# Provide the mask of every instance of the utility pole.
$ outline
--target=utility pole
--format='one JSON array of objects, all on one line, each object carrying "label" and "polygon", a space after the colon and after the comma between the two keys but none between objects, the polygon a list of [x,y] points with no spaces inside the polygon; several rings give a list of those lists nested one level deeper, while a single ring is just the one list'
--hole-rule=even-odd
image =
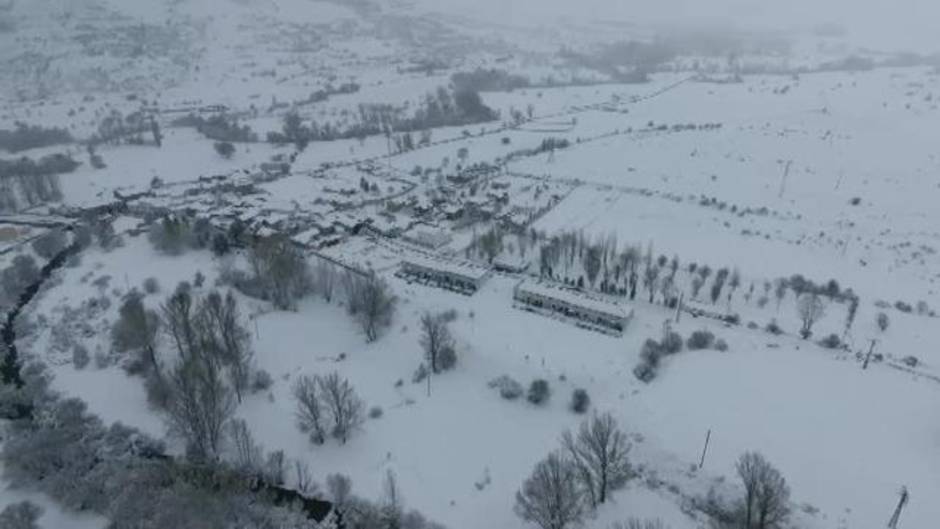
[{"label": "utility pole", "polygon": [[866,370],[870,361],[870,359],[873,353],[873,351],[877,341],[876,339],[872,339],[871,341],[870,348],[867,354],[866,355],[863,365],[863,370]]},{"label": "utility pole", "polygon": [[683,304],[684,300],[684,292],[681,292],[677,305],[676,310],[675,317],[675,321],[677,324],[680,322],[680,318]]},{"label": "utility pole", "polygon": [[898,524],[900,515],[903,508],[909,500],[909,494],[907,488],[902,486],[900,493],[900,497],[899,502],[891,518],[888,523],[887,527],[890,529],[897,529]]},{"label": "utility pole", "polygon": [[778,198],[782,198],[785,191],[787,180],[792,164],[792,160],[788,160],[786,164],[784,172],[782,176],[780,189],[778,194]]},{"label": "utility pole", "polygon": [[702,453],[700,460],[699,469],[703,467],[709,443],[711,430],[709,429],[707,433]]}]

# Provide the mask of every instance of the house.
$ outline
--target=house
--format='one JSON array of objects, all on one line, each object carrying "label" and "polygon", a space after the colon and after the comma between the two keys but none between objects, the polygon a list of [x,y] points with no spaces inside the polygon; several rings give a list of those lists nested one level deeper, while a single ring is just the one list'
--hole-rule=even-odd
[{"label": "house", "polygon": [[524,280],[514,287],[514,302],[518,308],[564,318],[572,321],[579,326],[618,336],[622,334],[633,316],[632,310],[629,314],[619,302],[586,293],[560,284],[543,281],[530,281]]},{"label": "house", "polygon": [[451,235],[442,229],[415,229],[404,237],[405,240],[412,243],[429,249],[436,250],[450,243],[453,239]]},{"label": "house", "polygon": [[443,258],[427,256],[414,256],[402,261],[399,271],[396,275],[410,282],[416,281],[424,284],[443,288],[467,295],[471,295],[479,289],[490,273],[489,269],[476,264],[449,260]]}]

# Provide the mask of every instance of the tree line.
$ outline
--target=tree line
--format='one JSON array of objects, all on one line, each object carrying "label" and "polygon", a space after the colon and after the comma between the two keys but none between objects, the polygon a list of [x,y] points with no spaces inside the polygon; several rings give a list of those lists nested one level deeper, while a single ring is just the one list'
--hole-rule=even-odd
[{"label": "tree line", "polygon": [[345,123],[320,123],[312,119],[306,124],[297,112],[291,112],[285,115],[282,130],[268,133],[267,142],[281,144],[293,143],[301,148],[313,141],[329,141],[354,138],[363,139],[369,136],[397,133],[411,133],[446,126],[461,126],[497,120],[499,114],[484,104],[478,92],[472,91],[453,91],[440,87],[437,91],[426,94],[414,110],[409,115],[407,107],[398,107],[386,104],[360,104],[356,113],[347,113]]}]

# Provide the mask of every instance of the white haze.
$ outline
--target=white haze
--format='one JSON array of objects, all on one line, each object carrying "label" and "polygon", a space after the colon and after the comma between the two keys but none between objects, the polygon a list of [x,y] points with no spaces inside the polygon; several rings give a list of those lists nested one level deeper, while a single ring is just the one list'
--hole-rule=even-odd
[{"label": "white haze", "polygon": [[451,0],[413,0],[414,4],[428,10],[460,15],[508,25],[562,25],[572,22],[613,21],[663,25],[729,27],[746,30],[809,30],[822,24],[835,24],[844,28],[854,43],[893,51],[908,50],[923,52],[940,52],[940,0],[798,0],[772,1],[762,0]]}]

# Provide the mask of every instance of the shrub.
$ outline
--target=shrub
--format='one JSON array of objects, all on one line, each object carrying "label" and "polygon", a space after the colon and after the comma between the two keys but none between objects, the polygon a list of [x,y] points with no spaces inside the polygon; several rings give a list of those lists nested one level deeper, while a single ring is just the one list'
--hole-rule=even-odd
[{"label": "shrub", "polygon": [[498,389],[501,397],[507,400],[514,400],[520,397],[524,391],[522,385],[517,381],[506,375],[503,375],[487,383],[489,387]]},{"label": "shrub", "polygon": [[229,160],[235,152],[235,148],[233,144],[229,142],[225,141],[226,142],[215,142],[213,146],[216,153],[222,157]]},{"label": "shrub", "polygon": [[890,320],[886,313],[881,312],[876,315],[876,322],[878,327],[882,332],[886,331],[890,324]]},{"label": "shrub", "polygon": [[451,323],[457,320],[458,314],[456,310],[452,308],[445,311],[440,314],[441,319],[447,323]]},{"label": "shrub", "polygon": [[90,360],[90,356],[88,350],[81,344],[76,344],[73,348],[73,364],[75,368],[80,370],[85,368],[89,364]]},{"label": "shrub", "polygon": [[668,355],[675,354],[681,351],[683,346],[683,338],[679,333],[670,331],[665,334],[660,345],[661,350],[663,353]]},{"label": "shrub", "polygon": [[548,381],[541,379],[535,379],[530,385],[527,395],[527,400],[531,403],[537,405],[542,405],[550,398],[550,387]]},{"label": "shrub", "polygon": [[779,335],[783,334],[783,331],[775,320],[771,320],[765,328],[766,331],[774,335]]},{"label": "shrub", "polygon": [[422,382],[428,375],[428,370],[427,366],[422,362],[418,367],[413,374],[412,379],[412,383],[416,384]]},{"label": "shrub", "polygon": [[109,367],[111,364],[111,358],[104,351],[99,349],[95,352],[94,356],[95,366],[99,369],[103,369]]},{"label": "shrub", "polygon": [[663,354],[661,345],[656,341],[652,339],[647,339],[641,348],[640,357],[641,361],[653,367],[658,367],[660,359]]},{"label": "shrub", "polygon": [[713,346],[715,339],[714,334],[707,330],[700,330],[692,333],[687,341],[686,346],[689,350],[699,350],[708,349]]},{"label": "shrub", "polygon": [[154,374],[147,375],[144,383],[144,387],[148,403],[155,409],[166,410],[173,396],[173,388],[167,383],[165,379]]},{"label": "shrub", "polygon": [[144,281],[143,285],[144,291],[148,294],[155,294],[159,292],[160,288],[158,281],[155,277],[149,277]]},{"label": "shrub", "polygon": [[906,313],[912,313],[913,309],[912,305],[903,301],[897,301],[894,305],[895,308],[900,311]]},{"label": "shrub", "polygon": [[919,364],[919,362],[918,358],[912,355],[911,356],[907,356],[902,359],[902,362],[909,367],[914,368]]},{"label": "shrub", "polygon": [[590,398],[586,390],[579,388],[573,391],[570,406],[571,411],[580,414],[582,414],[586,412],[590,405]]},{"label": "shrub", "polygon": [[438,355],[438,362],[439,368],[443,371],[453,369],[457,363],[457,356],[454,347],[443,347]]},{"label": "shrub", "polygon": [[633,373],[636,378],[645,383],[649,383],[655,378],[656,374],[656,368],[650,364],[643,362],[641,362],[634,368]]},{"label": "shrub", "polygon": [[64,250],[68,243],[67,236],[63,230],[56,228],[35,239],[32,244],[32,248],[37,254],[46,259],[51,259]]},{"label": "shrub", "polygon": [[383,409],[379,406],[374,406],[369,409],[368,415],[370,419],[380,419],[383,415]]},{"label": "shrub", "polygon": [[820,346],[829,349],[837,349],[842,345],[841,340],[838,335],[834,334],[830,334],[818,342]]},{"label": "shrub", "polygon": [[12,503],[6,506],[0,513],[0,528],[7,529],[38,529],[39,525],[35,522],[43,515],[43,509],[29,501],[24,501],[17,503]]},{"label": "shrub", "polygon": [[729,347],[726,341],[722,339],[717,339],[714,345],[714,349],[721,352],[725,352],[728,351]]},{"label": "shrub", "polygon": [[262,369],[259,369],[252,374],[251,389],[254,392],[259,392],[268,390],[273,385],[273,380],[270,373]]}]

